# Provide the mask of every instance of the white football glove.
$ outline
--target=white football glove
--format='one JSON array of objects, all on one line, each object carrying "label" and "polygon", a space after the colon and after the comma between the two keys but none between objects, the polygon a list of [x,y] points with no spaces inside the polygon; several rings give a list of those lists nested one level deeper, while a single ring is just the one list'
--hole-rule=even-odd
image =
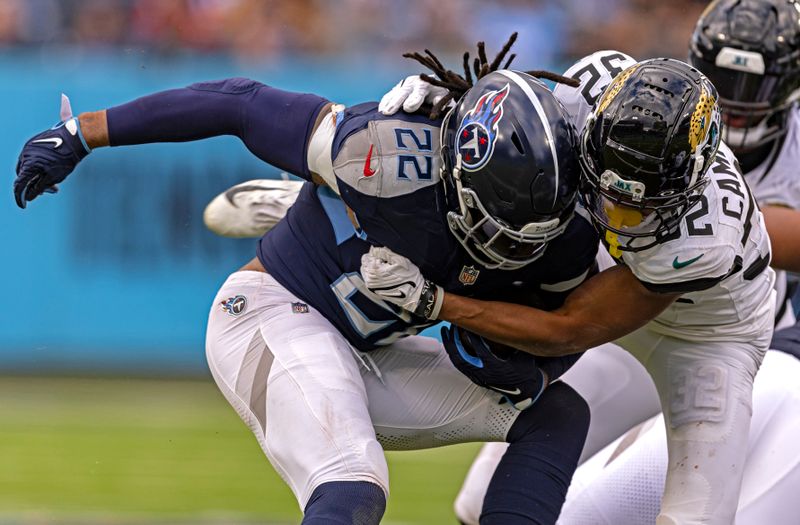
[{"label": "white football glove", "polygon": [[433,105],[440,101],[448,92],[447,89],[430,84],[422,79],[419,75],[412,75],[399,82],[398,84],[382,97],[378,107],[380,113],[387,116],[395,114],[402,108],[404,112],[411,113],[416,111],[421,107],[423,103],[427,102]]},{"label": "white football glove", "polygon": [[274,227],[284,216],[296,199],[303,182],[283,180],[262,180],[249,181],[233,186],[213,199],[206,207],[203,215],[204,223],[211,231],[220,236],[237,238],[248,237],[259,237]]},{"label": "white football glove", "polygon": [[423,277],[418,267],[408,259],[395,253],[388,248],[372,246],[368,253],[363,255],[361,261],[361,273],[368,288],[382,299],[388,302],[395,304],[416,315],[432,320],[437,319],[444,297],[443,289]]}]

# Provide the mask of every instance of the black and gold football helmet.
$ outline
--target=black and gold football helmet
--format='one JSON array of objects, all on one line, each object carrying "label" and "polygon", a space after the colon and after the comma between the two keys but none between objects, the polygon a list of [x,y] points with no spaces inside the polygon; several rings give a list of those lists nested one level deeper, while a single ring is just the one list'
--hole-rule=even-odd
[{"label": "black and gold football helmet", "polygon": [[619,258],[621,251],[639,251],[652,247],[678,228],[682,218],[698,200],[707,183],[706,172],[714,160],[720,141],[721,120],[716,89],[710,81],[696,69],[685,63],[674,59],[658,58],[637,63],[619,74],[597,102],[587,121],[580,140],[582,174],[581,193],[586,208],[607,244],[612,255]]},{"label": "black and gold football helmet", "polygon": [[719,0],[711,3],[700,18],[692,36],[689,57],[690,63],[705,74],[718,89],[725,126],[724,142],[737,154],[748,153],[782,136],[786,131],[787,110],[800,98],[800,2],[793,0]]}]

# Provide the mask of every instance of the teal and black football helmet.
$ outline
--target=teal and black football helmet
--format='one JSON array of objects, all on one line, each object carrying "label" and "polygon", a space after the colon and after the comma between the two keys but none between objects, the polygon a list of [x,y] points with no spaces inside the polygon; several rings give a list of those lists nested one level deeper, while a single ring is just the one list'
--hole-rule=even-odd
[{"label": "teal and black football helmet", "polygon": [[499,70],[482,77],[445,116],[441,130],[442,158],[442,175],[449,212],[447,219],[451,231],[475,261],[487,268],[514,270],[532,262],[542,255],[548,241],[563,233],[573,215],[580,172],[577,156],[577,136],[564,108],[541,81],[525,73],[508,70]]},{"label": "teal and black football helmet", "polygon": [[599,232],[603,235],[612,256],[619,257],[621,251],[638,251],[650,248],[678,229],[681,219],[699,199],[707,183],[706,173],[713,162],[720,142],[721,119],[716,90],[711,82],[695,68],[678,60],[659,58],[637,63],[619,74],[597,102],[584,127],[580,143],[582,175],[581,192],[584,204]]},{"label": "teal and black football helmet", "polygon": [[800,2],[793,0],[718,0],[711,3],[700,18],[692,36],[689,57],[690,63],[705,74],[718,89],[725,126],[724,141],[736,154],[746,153],[781,137],[786,131],[787,110],[800,98]]}]

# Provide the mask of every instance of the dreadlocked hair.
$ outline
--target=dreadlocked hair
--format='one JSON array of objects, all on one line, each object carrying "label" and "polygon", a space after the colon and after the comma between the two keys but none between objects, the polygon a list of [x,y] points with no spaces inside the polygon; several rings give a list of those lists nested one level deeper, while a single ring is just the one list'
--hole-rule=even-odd
[{"label": "dreadlocked hair", "polygon": [[[506,57],[517,38],[518,33],[514,32],[491,63],[488,61],[484,42],[477,42],[477,55],[472,62],[470,71],[470,52],[465,52],[463,56],[463,64],[464,76],[445,68],[437,57],[430,50],[425,49],[423,54],[416,52],[402,54],[407,58],[413,59],[432,71],[435,76],[424,74],[420,75],[421,79],[435,86],[439,86],[448,90],[444,97],[432,106],[425,104],[420,111],[429,112],[430,119],[438,119],[443,109],[453,100],[457,100],[469,89],[473,86],[473,74],[476,81],[492,72],[502,69],[507,69],[516,57],[516,54],[511,54],[500,69],[500,65]],[[532,70],[524,72],[535,77],[574,87],[581,85],[577,80],[544,70]]]}]

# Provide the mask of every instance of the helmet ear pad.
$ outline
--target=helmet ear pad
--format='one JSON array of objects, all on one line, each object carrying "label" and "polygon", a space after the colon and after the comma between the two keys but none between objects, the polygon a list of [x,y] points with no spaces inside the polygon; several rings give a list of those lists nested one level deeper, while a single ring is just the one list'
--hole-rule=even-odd
[{"label": "helmet ear pad", "polygon": [[[444,121],[442,130],[443,178],[449,208],[461,218],[448,221],[454,233],[477,261],[484,265],[504,268],[532,262],[530,244],[542,245],[562,232],[572,216],[579,178],[576,134],[563,107],[543,83],[525,73],[503,70],[485,75],[464,95]],[[476,252],[491,252],[484,258]]]}]

